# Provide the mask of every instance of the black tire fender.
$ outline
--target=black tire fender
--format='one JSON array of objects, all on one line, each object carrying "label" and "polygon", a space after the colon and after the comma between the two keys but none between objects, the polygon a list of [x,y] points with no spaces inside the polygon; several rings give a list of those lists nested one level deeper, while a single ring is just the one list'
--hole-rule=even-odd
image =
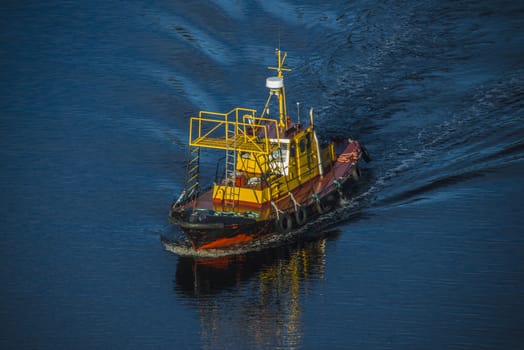
[{"label": "black tire fender", "polygon": [[307,221],[308,218],[307,211],[306,207],[302,206],[298,206],[297,210],[295,213],[295,217],[297,225],[300,226],[304,225]]},{"label": "black tire fender", "polygon": [[281,233],[287,233],[291,231],[293,227],[293,222],[292,218],[289,214],[285,213],[284,213],[279,216],[279,217],[276,222],[276,226],[277,230]]},{"label": "black tire fender", "polygon": [[319,214],[323,214],[324,212],[324,208],[321,202],[319,201],[317,201],[316,204],[317,210]]},{"label": "black tire fender", "polygon": [[359,167],[356,164],[355,166],[351,172],[351,176],[354,181],[359,181],[361,175]]}]

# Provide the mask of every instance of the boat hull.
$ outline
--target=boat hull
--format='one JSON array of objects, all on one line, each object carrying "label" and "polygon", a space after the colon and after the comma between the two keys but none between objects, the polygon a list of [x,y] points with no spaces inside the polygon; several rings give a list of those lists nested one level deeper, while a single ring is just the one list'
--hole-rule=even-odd
[{"label": "boat hull", "polygon": [[[172,208],[169,215],[170,221],[181,228],[191,243],[192,247],[197,250],[222,248],[244,243],[272,236],[283,235],[302,226],[339,205],[342,193],[347,189],[350,177],[340,180],[339,186],[335,186],[329,191],[323,192],[321,197],[314,198],[310,196],[308,201],[304,201],[297,209],[292,205],[285,211],[276,214],[269,204],[258,209],[253,208],[245,213],[258,213],[256,219],[228,212],[224,213],[206,209],[178,208]],[[320,178],[313,181],[319,182]],[[308,183],[307,187],[311,187]]]}]

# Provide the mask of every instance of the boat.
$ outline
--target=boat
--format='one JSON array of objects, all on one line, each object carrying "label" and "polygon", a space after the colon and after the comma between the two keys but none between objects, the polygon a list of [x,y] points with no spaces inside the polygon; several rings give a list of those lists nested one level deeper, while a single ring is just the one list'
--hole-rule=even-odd
[{"label": "boat", "polygon": [[[276,235],[284,235],[336,207],[348,186],[361,177],[359,166],[361,160],[371,160],[367,151],[359,142],[348,137],[337,137],[321,144],[315,130],[314,111],[310,109],[308,123],[301,123],[299,105],[294,121],[289,115],[286,104],[286,93],[284,83],[284,72],[291,72],[290,68],[285,67],[286,53],[276,48],[277,66],[268,68],[277,74],[266,79],[269,95],[260,114],[254,109],[237,107],[226,113],[205,111],[200,111],[198,116],[190,117],[189,128],[189,148],[183,189],[173,202],[169,211],[169,220],[182,229],[195,250],[222,248]],[[202,153],[210,150],[223,155],[217,161],[214,183],[206,189],[200,182],[200,161]],[[275,106],[279,114],[272,118],[269,111]]]}]

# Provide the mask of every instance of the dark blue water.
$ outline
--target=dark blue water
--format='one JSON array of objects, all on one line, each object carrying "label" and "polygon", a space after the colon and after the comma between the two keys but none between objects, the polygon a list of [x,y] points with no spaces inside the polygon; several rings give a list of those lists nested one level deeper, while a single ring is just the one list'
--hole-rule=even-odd
[{"label": "dark blue water", "polygon": [[[5,349],[267,349],[278,348],[325,349],[521,349],[524,345],[524,4],[519,1],[337,1],[320,5],[315,1],[266,1],[248,2],[217,0],[209,2],[7,1],[0,10],[0,220],[2,236],[0,243],[0,348]],[[278,46],[289,54],[288,64],[293,70],[286,79],[290,112],[299,101],[303,110],[315,106],[317,131],[323,138],[342,133],[363,141],[375,160],[363,169],[364,178],[344,206],[308,227],[300,236],[255,251],[211,261],[177,256],[162,247],[160,236],[179,236],[181,232],[167,224],[167,212],[173,197],[182,189],[188,118],[201,109],[227,111],[236,106],[262,108],[267,94],[264,82]],[[214,172],[214,161],[203,159],[204,171]]]}]

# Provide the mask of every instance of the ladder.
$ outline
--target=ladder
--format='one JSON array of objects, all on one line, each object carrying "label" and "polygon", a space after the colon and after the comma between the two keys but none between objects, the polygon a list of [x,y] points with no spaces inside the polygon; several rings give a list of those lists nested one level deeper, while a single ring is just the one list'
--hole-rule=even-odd
[{"label": "ladder", "polygon": [[236,177],[237,173],[236,168],[237,159],[236,140],[235,134],[234,136],[235,140],[232,149],[226,146],[225,169],[225,174],[226,182],[227,186],[226,191],[224,198],[224,205],[229,206],[233,209],[235,208],[235,204],[238,203],[240,196],[240,188],[237,188],[236,183]]},{"label": "ladder", "polygon": [[189,151],[189,155],[188,160],[186,165],[185,184],[184,186],[186,195],[189,198],[197,195],[200,190],[199,181],[199,173],[200,151],[200,147],[191,147]]},{"label": "ladder", "polygon": [[236,174],[236,153],[234,149],[226,149],[225,166],[225,175],[226,179],[233,179],[234,181]]}]

